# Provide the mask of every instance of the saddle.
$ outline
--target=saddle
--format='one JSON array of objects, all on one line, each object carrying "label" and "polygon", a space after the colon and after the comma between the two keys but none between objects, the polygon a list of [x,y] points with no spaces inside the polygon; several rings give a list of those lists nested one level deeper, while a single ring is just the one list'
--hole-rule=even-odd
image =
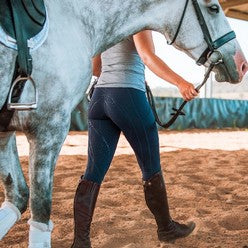
[{"label": "saddle", "polygon": [[19,70],[21,74],[24,74],[25,76],[30,75],[32,70],[32,66],[30,61],[31,57],[28,49],[27,40],[33,37],[39,33],[42,29],[45,23],[46,19],[46,11],[43,0],[0,0],[0,24],[7,34],[13,38],[17,40]]},{"label": "saddle", "polygon": [[[46,9],[43,0],[0,0],[0,24],[4,31],[11,37],[16,40],[18,53],[16,60],[16,64],[11,87],[8,98],[0,112],[0,131],[5,131],[7,128],[12,118],[14,111],[9,110],[29,110],[37,108],[37,98],[36,85],[31,77],[32,69],[32,59],[30,53],[29,54],[28,40],[38,34],[44,27],[46,20]],[[35,90],[35,103],[18,103],[25,84],[27,80],[31,81]]]},{"label": "saddle", "polygon": [[23,34],[25,38],[29,39],[33,37],[41,31],[45,22],[46,16],[46,12],[43,0],[1,0],[0,5],[0,23],[3,28],[11,37],[16,39],[15,24],[13,18],[13,16],[17,15],[19,19],[19,23],[16,23],[18,29],[18,25],[22,30]]}]

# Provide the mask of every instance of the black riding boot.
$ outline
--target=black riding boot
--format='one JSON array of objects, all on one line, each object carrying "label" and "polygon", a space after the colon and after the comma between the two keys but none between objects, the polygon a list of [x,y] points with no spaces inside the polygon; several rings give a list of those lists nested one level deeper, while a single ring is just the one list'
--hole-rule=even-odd
[{"label": "black riding boot", "polygon": [[195,223],[191,222],[186,225],[185,224],[181,224],[172,220],[170,216],[166,190],[162,172],[159,172],[151,178],[143,183],[146,203],[148,207],[153,214],[155,218],[158,227],[157,232],[159,241],[172,241],[178,238],[186,237],[193,231],[195,227]]},{"label": "black riding boot", "polygon": [[89,181],[82,179],[79,184],[77,188],[74,200],[74,221],[75,225],[74,230],[74,241],[72,247],[73,248],[91,248],[90,235],[90,227],[98,194],[99,193],[100,185],[91,181]]}]

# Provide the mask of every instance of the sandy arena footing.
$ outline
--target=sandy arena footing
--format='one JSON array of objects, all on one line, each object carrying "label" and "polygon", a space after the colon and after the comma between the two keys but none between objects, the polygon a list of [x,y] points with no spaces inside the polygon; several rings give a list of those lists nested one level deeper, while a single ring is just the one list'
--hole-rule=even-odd
[{"label": "sandy arena footing", "polygon": [[[173,244],[163,244],[158,241],[156,235],[156,226],[152,215],[146,207],[143,195],[143,190],[140,171],[132,151],[125,139],[121,137],[114,160],[101,188],[92,226],[92,248],[243,248],[248,247],[248,192],[247,188],[248,182],[248,131],[193,131],[182,132],[160,132],[161,162],[167,186],[171,214],[177,221],[184,222],[194,220],[198,226],[191,236],[177,241]],[[62,149],[55,173],[52,216],[55,226],[52,236],[52,248],[69,248],[73,238],[73,214],[72,207],[74,194],[80,175],[84,172],[87,161],[87,133],[73,132],[68,136]],[[21,219],[0,243],[0,248],[26,248],[28,244],[28,226],[27,222],[30,217],[29,209],[23,215]],[[20,158],[25,177],[28,178],[28,144],[24,136],[18,134],[17,141]],[[0,202],[4,199],[4,189],[0,187]]]}]

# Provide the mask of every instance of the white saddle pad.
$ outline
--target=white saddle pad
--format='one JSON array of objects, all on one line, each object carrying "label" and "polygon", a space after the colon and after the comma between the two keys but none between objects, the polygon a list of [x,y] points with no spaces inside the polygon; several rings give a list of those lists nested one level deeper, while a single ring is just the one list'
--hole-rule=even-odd
[{"label": "white saddle pad", "polygon": [[[37,35],[32,38],[28,40],[28,47],[30,48],[30,52],[31,52],[37,49],[43,44],[47,37],[49,28],[49,22],[48,15],[47,15],[45,24],[43,28]],[[11,37],[5,32],[1,26],[0,27],[0,43],[11,49],[17,50],[17,47],[16,40]],[[45,12],[47,13],[47,11]]]}]

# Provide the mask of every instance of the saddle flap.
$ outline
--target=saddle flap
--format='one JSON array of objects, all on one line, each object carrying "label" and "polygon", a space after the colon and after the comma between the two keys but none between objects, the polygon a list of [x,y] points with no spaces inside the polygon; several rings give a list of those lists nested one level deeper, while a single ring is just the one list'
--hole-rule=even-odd
[{"label": "saddle flap", "polygon": [[30,0],[22,0],[23,5],[26,11],[26,12],[32,20],[42,27],[44,23],[46,16],[45,9],[44,5],[43,0],[34,0],[36,1]]},{"label": "saddle flap", "polygon": [[46,11],[45,6],[43,0],[0,0],[0,24],[7,34],[11,36],[12,38],[16,39],[16,34],[13,17],[14,14],[19,16],[20,23],[18,26],[22,28],[22,31],[26,38],[29,39],[33,37],[39,33],[42,29],[45,23],[46,17]]}]

